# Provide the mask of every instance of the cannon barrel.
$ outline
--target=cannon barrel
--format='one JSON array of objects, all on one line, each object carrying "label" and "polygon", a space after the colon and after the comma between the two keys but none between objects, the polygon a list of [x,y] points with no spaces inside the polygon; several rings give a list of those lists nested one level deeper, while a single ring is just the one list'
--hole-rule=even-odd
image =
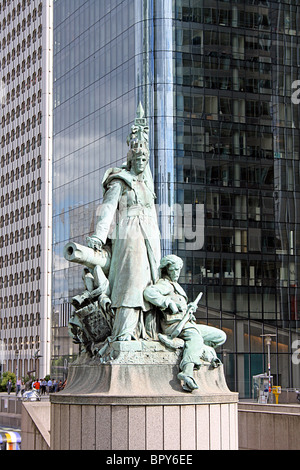
[{"label": "cannon barrel", "polygon": [[101,267],[104,273],[107,274],[109,270],[110,264],[111,256],[110,252],[104,249],[97,251],[89,247],[81,245],[74,242],[70,242],[65,245],[64,250],[64,256],[66,260],[76,263],[81,264],[93,269],[97,265]]}]

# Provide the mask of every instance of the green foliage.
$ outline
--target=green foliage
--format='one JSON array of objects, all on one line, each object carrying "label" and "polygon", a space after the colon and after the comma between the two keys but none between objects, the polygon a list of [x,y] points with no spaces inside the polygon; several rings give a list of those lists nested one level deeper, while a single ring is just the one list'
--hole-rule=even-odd
[{"label": "green foliage", "polygon": [[5,392],[7,391],[6,387],[9,380],[10,378],[12,382],[12,390],[15,390],[16,382],[16,376],[13,372],[7,371],[8,372],[4,372],[2,376],[2,380],[0,384],[0,390],[1,392]]}]

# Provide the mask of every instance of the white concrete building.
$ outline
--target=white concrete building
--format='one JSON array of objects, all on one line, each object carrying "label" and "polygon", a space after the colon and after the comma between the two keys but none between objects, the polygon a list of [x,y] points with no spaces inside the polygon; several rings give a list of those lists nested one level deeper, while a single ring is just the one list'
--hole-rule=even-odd
[{"label": "white concrete building", "polygon": [[52,0],[0,0],[0,81],[1,85],[0,122],[0,360],[2,367],[2,372],[8,370],[24,377],[28,371],[36,370],[35,375],[43,378],[50,370],[51,267],[51,199],[52,109]]}]

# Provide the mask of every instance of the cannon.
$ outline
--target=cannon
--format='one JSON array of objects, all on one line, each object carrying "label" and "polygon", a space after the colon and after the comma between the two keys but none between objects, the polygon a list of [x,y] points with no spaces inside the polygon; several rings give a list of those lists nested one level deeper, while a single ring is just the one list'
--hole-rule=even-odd
[{"label": "cannon", "polygon": [[97,251],[89,247],[81,245],[74,242],[70,242],[65,245],[64,250],[64,256],[66,260],[86,266],[92,269],[96,266],[100,266],[105,274],[107,275],[109,271],[110,264],[111,258],[111,254],[109,250],[105,248],[102,248],[101,251]]}]

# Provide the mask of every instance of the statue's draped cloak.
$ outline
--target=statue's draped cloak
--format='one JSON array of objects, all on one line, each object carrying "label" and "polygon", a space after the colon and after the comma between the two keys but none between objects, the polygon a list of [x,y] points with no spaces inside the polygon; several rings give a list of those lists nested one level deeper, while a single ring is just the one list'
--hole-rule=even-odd
[{"label": "statue's draped cloak", "polygon": [[143,297],[144,289],[158,279],[158,268],[160,261],[160,235],[157,222],[157,217],[154,203],[155,197],[152,189],[151,180],[149,183],[145,175],[139,176],[125,169],[111,169],[106,174],[103,181],[104,197],[96,227],[95,236],[99,238],[104,245],[110,237],[112,244],[112,256],[109,274],[109,281],[111,293],[112,308],[126,307],[131,308],[140,308],[144,311],[148,311],[152,307]]}]

